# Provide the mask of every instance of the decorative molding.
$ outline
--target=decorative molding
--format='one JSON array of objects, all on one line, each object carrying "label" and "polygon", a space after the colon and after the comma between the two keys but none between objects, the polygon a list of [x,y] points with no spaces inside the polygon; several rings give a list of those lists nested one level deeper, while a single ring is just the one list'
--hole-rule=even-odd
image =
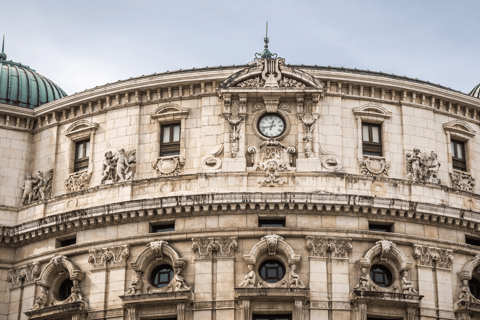
[{"label": "decorative molding", "polygon": [[130,245],[121,245],[123,246],[118,246],[99,249],[89,250],[89,254],[88,261],[92,266],[93,270],[103,269],[107,268],[107,263],[111,267],[127,267],[127,261],[130,256]]},{"label": "decorative molding", "polygon": [[235,307],[235,300],[227,300],[223,301],[215,301],[215,309],[234,309]]},{"label": "decorative molding", "polygon": [[242,121],[246,118],[239,116],[239,105],[238,101],[235,101],[231,109],[231,115],[224,117],[227,123],[230,131],[230,138],[231,148],[230,153],[234,159],[239,151],[240,135],[240,130]]},{"label": "decorative molding", "polygon": [[147,244],[145,249],[139,254],[135,262],[131,262],[130,264],[133,270],[138,271],[144,272],[146,269],[148,263],[153,260],[160,261],[164,261],[167,256],[172,263],[174,268],[184,268],[186,262],[178,254],[173,248],[169,246],[167,242],[162,240],[157,240],[151,242]]},{"label": "decorative molding", "polygon": [[81,119],[83,120],[78,120],[74,122],[65,130],[64,134],[69,138],[74,141],[76,141],[84,139],[90,137],[93,132],[94,134],[99,125],[98,123],[87,121],[89,120]]},{"label": "decorative molding", "polygon": [[189,110],[180,106],[176,104],[168,103],[168,104],[160,106],[155,111],[150,114],[151,118],[161,123],[163,122],[178,121],[187,118],[189,114]]},{"label": "decorative molding", "polygon": [[315,127],[314,125],[318,119],[318,115],[313,115],[309,113],[310,114],[308,114],[304,116],[299,116],[299,119],[303,125],[304,131],[304,135],[303,139],[305,143],[304,150],[307,158],[313,155],[314,150],[313,149],[313,132]]},{"label": "decorative molding", "polygon": [[355,116],[360,116],[361,118],[366,120],[370,118],[382,119],[381,121],[388,119],[392,116],[392,112],[387,110],[387,109],[378,104],[374,103],[367,103],[369,104],[359,107],[353,108],[353,112]]},{"label": "decorative molding", "polygon": [[152,164],[152,168],[156,171],[157,176],[162,177],[166,177],[177,176],[179,173],[179,169],[184,166],[185,162],[181,160],[179,155],[173,155],[175,156],[158,157]]},{"label": "decorative molding", "polygon": [[412,255],[417,261],[417,265],[430,267],[434,267],[451,270],[453,263],[454,259],[453,254],[453,250],[449,249],[445,249],[434,247],[424,246],[416,244],[413,247],[413,251]]},{"label": "decorative molding", "polygon": [[202,158],[202,167],[204,170],[213,171],[220,169],[222,165],[222,159],[221,159],[216,156],[219,156],[222,152],[224,148],[224,144],[220,144],[220,145],[210,148],[206,156]]},{"label": "decorative molding", "polygon": [[474,191],[476,182],[472,175],[466,172],[458,171],[454,170],[456,171],[450,173],[450,175],[452,182],[452,188],[453,188],[465,191],[472,192]]},{"label": "decorative molding", "polygon": [[380,260],[385,260],[393,258],[397,262],[399,266],[399,270],[401,271],[409,269],[411,265],[408,261],[407,258],[403,252],[399,250],[393,242],[386,240],[376,241],[375,245],[365,253],[364,257],[357,261],[359,269],[365,268],[369,269],[371,265],[371,262],[375,256],[380,255]]},{"label": "decorative molding", "polygon": [[67,193],[75,192],[84,190],[88,189],[91,176],[92,176],[92,172],[85,171],[81,171],[79,172],[75,172],[68,175],[67,179],[65,179],[65,186],[67,190]]},{"label": "decorative molding", "polygon": [[38,170],[34,178],[31,173],[27,173],[22,189],[23,189],[23,194],[21,202],[22,205],[26,205],[36,201],[43,201],[50,198],[52,193],[52,183],[54,172],[54,168],[44,172]]},{"label": "decorative molding", "polygon": [[298,264],[300,261],[300,255],[296,254],[289,244],[284,241],[282,237],[275,234],[268,234],[269,243],[267,240],[267,236],[262,237],[260,241],[252,247],[249,254],[244,255],[244,260],[247,265],[256,265],[257,257],[264,252],[268,252],[271,256],[271,253],[277,254],[277,250],[283,253],[288,260],[289,265],[293,263]]},{"label": "decorative molding", "polygon": [[306,248],[310,251],[312,256],[321,257],[326,257],[327,250],[332,252],[332,258],[348,258],[348,253],[351,252],[353,247],[351,243],[352,239],[350,238],[342,238],[320,237],[306,236]]},{"label": "decorative molding", "polygon": [[192,249],[196,254],[198,259],[212,258],[213,251],[217,251],[217,258],[232,257],[234,256],[234,251],[238,248],[237,241],[238,237],[219,237],[213,238],[192,238]]},{"label": "decorative molding", "polygon": [[382,157],[370,156],[365,156],[362,158],[358,158],[358,162],[361,174],[378,177],[388,177],[391,164],[385,160],[386,159]]},{"label": "decorative molding", "polygon": [[432,151],[429,156],[426,152],[422,153],[419,148],[415,148],[412,152],[407,152],[405,158],[406,156],[406,171],[407,179],[417,182],[439,184],[442,182],[438,178],[438,172],[441,165],[438,160],[438,156],[436,152]]},{"label": "decorative molding", "polygon": [[35,279],[40,275],[41,271],[39,262],[36,262],[29,264],[18,267],[17,268],[9,269],[7,275],[7,282],[10,282],[12,288],[16,288],[27,285],[35,283]]},{"label": "decorative molding", "polygon": [[112,151],[107,151],[102,161],[102,178],[100,184],[105,184],[105,182],[110,180],[112,183],[124,181],[133,180],[136,170],[136,149],[130,150],[126,152],[122,147],[114,157]]},{"label": "decorative molding", "polygon": [[273,187],[277,185],[282,185],[286,183],[286,179],[279,179],[279,173],[288,170],[287,165],[279,163],[275,159],[271,159],[264,162],[258,163],[257,167],[257,171],[265,171],[266,178],[259,180],[258,183],[262,186],[266,186]]},{"label": "decorative molding", "polygon": [[330,302],[328,301],[324,301],[310,300],[310,309],[315,309],[326,310],[330,309]]},{"label": "decorative molding", "polygon": [[446,132],[448,132],[453,135],[458,135],[471,138],[475,136],[476,133],[467,122],[460,120],[454,120],[444,124],[443,123],[443,127]]},{"label": "decorative molding", "polygon": [[195,311],[198,310],[209,310],[213,309],[213,302],[211,301],[201,301],[199,302],[194,302],[193,310]]},{"label": "decorative molding", "polygon": [[76,266],[65,256],[61,255],[57,255],[52,258],[49,263],[45,266],[41,272],[39,277],[35,281],[37,285],[45,287],[51,287],[53,282],[59,275],[63,275],[68,273],[70,279],[73,281],[81,282],[85,276],[83,272]]}]

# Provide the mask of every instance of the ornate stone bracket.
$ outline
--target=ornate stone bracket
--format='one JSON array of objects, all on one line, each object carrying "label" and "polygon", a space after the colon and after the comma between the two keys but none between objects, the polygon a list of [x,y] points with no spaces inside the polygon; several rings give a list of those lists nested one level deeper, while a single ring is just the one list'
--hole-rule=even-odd
[{"label": "ornate stone bracket", "polygon": [[452,187],[456,189],[459,189],[465,191],[473,192],[475,188],[475,180],[472,176],[472,175],[466,172],[459,171],[455,171],[451,173],[450,172],[450,176],[452,181]]},{"label": "ornate stone bracket", "polygon": [[65,181],[65,186],[67,190],[68,193],[80,191],[88,189],[90,180],[92,173],[93,172],[82,171],[78,172],[70,173]]},{"label": "ornate stone bracket", "polygon": [[358,162],[361,174],[378,177],[388,177],[389,173],[390,166],[390,162],[386,162],[385,158],[381,157],[371,156],[365,156],[362,158],[358,158]]},{"label": "ornate stone bracket", "polygon": [[451,270],[453,263],[454,259],[453,254],[453,250],[434,247],[424,246],[415,244],[413,247],[413,257],[417,260],[417,264],[422,266],[442,268]]},{"label": "ornate stone bracket", "polygon": [[35,279],[40,275],[41,271],[39,262],[35,262],[30,264],[29,264],[8,270],[7,278],[7,282],[10,282],[12,288],[17,288],[22,286],[31,284],[35,283]]},{"label": "ornate stone bracket", "polygon": [[99,249],[89,250],[89,254],[88,261],[92,266],[93,270],[103,269],[107,268],[107,263],[111,267],[127,267],[127,261],[130,256],[130,245],[124,245],[122,246],[118,246]]},{"label": "ornate stone bracket", "polygon": [[442,182],[438,178],[438,172],[441,164],[439,163],[437,154],[432,150],[429,156],[427,153],[421,153],[420,149],[416,148],[411,152],[406,152],[406,170],[407,178],[416,182],[429,183],[439,184]]},{"label": "ornate stone bracket", "polygon": [[159,157],[152,163],[152,166],[158,176],[162,177],[166,177],[175,176],[179,174],[179,169],[184,166],[185,162],[181,160],[179,156],[177,155],[173,156]]},{"label": "ornate stone bracket", "polygon": [[306,236],[306,248],[310,251],[312,256],[322,257],[326,257],[327,251],[331,251],[332,254],[332,258],[348,258],[348,253],[351,252],[353,247],[351,243],[352,239],[350,238],[342,238],[320,237]]},{"label": "ornate stone bracket", "polygon": [[213,251],[217,251],[217,258],[234,257],[234,252],[238,247],[237,243],[238,237],[213,237],[211,238],[192,238],[192,249],[196,254],[198,259],[212,258]]}]

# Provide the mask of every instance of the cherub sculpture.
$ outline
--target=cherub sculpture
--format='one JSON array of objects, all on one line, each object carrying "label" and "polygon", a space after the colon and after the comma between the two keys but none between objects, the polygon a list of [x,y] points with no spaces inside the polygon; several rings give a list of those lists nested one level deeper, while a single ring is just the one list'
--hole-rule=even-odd
[{"label": "cherub sculpture", "polygon": [[368,291],[369,289],[369,280],[368,271],[366,267],[362,267],[361,270],[362,273],[359,279],[359,280],[358,284],[354,287],[354,290],[364,291]]},{"label": "cherub sculpture", "polygon": [[291,288],[305,288],[305,286],[301,280],[299,276],[295,271],[296,271],[297,266],[296,264],[292,264],[290,267],[291,269],[289,275],[289,284]]},{"label": "cherub sculpture", "polygon": [[136,271],[134,275],[134,278],[129,288],[125,294],[126,295],[131,295],[139,293],[141,293],[141,292],[143,285],[143,281],[139,272]]},{"label": "cherub sculpture", "polygon": [[41,287],[41,295],[35,299],[35,302],[32,308],[33,310],[38,309],[40,309],[46,307],[48,302],[48,289],[45,287]]},{"label": "cherub sculpture", "polygon": [[242,282],[240,283],[238,287],[255,287],[256,279],[256,275],[254,271],[253,270],[254,265],[248,265],[247,267],[249,271]]},{"label": "cherub sculpture", "polygon": [[116,170],[118,178],[120,178],[120,182],[126,180],[126,176],[129,165],[128,159],[125,155],[125,150],[123,149],[119,149],[117,154],[112,160],[116,161]]},{"label": "cherub sculpture", "polygon": [[113,155],[111,151],[107,151],[102,161],[102,175],[101,184],[105,184],[105,180],[110,180],[114,181],[115,179],[114,169],[112,161],[113,157]]},{"label": "cherub sculpture", "polygon": [[21,203],[24,205],[28,204],[33,201],[34,193],[34,187],[38,180],[33,178],[32,177],[31,173],[27,173],[26,175],[26,179],[22,188],[24,190]]},{"label": "cherub sculpture", "polygon": [[402,272],[402,292],[405,294],[417,294],[417,292],[411,282],[407,279],[408,277],[408,270],[407,272],[406,270]]},{"label": "cherub sculpture", "polygon": [[184,277],[180,275],[182,268],[176,268],[175,270],[175,274],[172,280],[172,281],[174,284],[174,291],[187,290],[191,290],[189,289],[191,288],[186,285]]}]

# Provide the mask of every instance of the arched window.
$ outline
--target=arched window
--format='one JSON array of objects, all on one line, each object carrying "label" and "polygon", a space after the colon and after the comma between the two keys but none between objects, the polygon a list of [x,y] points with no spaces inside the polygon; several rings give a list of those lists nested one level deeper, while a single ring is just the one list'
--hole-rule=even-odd
[{"label": "arched window", "polygon": [[283,264],[276,260],[267,260],[260,265],[259,270],[260,277],[265,281],[269,283],[275,283],[281,280],[285,275],[285,267]]},{"label": "arched window", "polygon": [[370,277],[371,279],[377,286],[382,287],[389,287],[392,283],[392,274],[389,269],[385,266],[381,265],[373,265],[371,268],[370,273]]},{"label": "arched window", "polygon": [[170,265],[165,264],[163,265],[157,266],[152,272],[151,274],[150,281],[153,287],[160,288],[167,286],[170,283],[172,279],[174,274],[173,269]]},{"label": "arched window", "polygon": [[469,287],[470,291],[475,298],[480,299],[480,281],[473,277],[469,281]]},{"label": "arched window", "polygon": [[71,295],[71,291],[73,287],[73,281],[70,279],[66,279],[65,282],[64,280],[60,286],[59,293],[59,299],[62,301],[66,299]]}]

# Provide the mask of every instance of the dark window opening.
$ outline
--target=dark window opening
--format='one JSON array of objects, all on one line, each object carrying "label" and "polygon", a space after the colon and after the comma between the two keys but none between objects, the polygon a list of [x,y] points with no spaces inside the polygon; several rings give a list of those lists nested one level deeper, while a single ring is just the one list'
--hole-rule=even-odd
[{"label": "dark window opening", "polygon": [[56,247],[64,247],[74,245],[76,244],[76,237],[72,238],[63,240],[57,240],[58,242],[58,246]]},{"label": "dark window opening", "polygon": [[180,155],[180,123],[175,123],[177,124],[163,125],[161,127],[161,134],[160,155],[161,157],[165,156]]},{"label": "dark window opening", "polygon": [[90,140],[84,140],[82,141],[76,142],[75,154],[74,171],[74,172],[85,171],[83,170],[88,170],[89,158],[89,154]]},{"label": "dark window opening", "polygon": [[59,293],[59,297],[61,301],[62,301],[68,298],[71,294],[71,293],[73,286],[73,281],[70,279],[66,279],[60,286]]},{"label": "dark window opening", "polygon": [[259,219],[258,227],[285,227],[286,225],[285,218],[281,218],[283,219]]},{"label": "dark window opening", "polygon": [[173,269],[170,265],[165,264],[163,265],[157,266],[152,272],[151,274],[150,281],[153,287],[160,288],[167,286],[170,283],[172,279],[174,274]]},{"label": "dark window opening", "polygon": [[175,224],[173,223],[170,224],[154,225],[151,226],[151,232],[153,233],[166,232],[175,231]]},{"label": "dark window opening", "polygon": [[467,171],[466,159],[465,150],[465,146],[464,142],[452,139],[451,142],[452,159],[453,169],[456,170],[463,171]]},{"label": "dark window opening", "polygon": [[374,265],[371,267],[370,274],[371,279],[377,286],[382,287],[389,287],[392,283],[392,274],[389,269],[385,266],[381,265]]},{"label": "dark window opening", "polygon": [[479,299],[480,297],[480,281],[475,278],[473,278],[469,280],[469,287],[470,291],[475,298]]},{"label": "dark window opening", "polygon": [[468,244],[476,246],[480,246],[480,238],[470,237],[471,236],[466,236],[466,241],[464,241]]},{"label": "dark window opening", "polygon": [[267,260],[260,265],[259,272],[261,278],[265,281],[271,283],[275,283],[281,280],[285,275],[285,267],[283,264],[276,260]]},{"label": "dark window opening", "polygon": [[369,222],[369,229],[370,231],[383,232],[392,232],[393,226],[392,224],[382,224]]},{"label": "dark window opening", "polygon": [[383,155],[382,148],[381,125],[378,124],[362,123],[362,130],[363,150],[363,154],[366,155],[377,156],[381,157]]},{"label": "dark window opening", "polygon": [[256,315],[254,314],[252,318],[252,320],[291,320],[293,316],[289,315]]}]

